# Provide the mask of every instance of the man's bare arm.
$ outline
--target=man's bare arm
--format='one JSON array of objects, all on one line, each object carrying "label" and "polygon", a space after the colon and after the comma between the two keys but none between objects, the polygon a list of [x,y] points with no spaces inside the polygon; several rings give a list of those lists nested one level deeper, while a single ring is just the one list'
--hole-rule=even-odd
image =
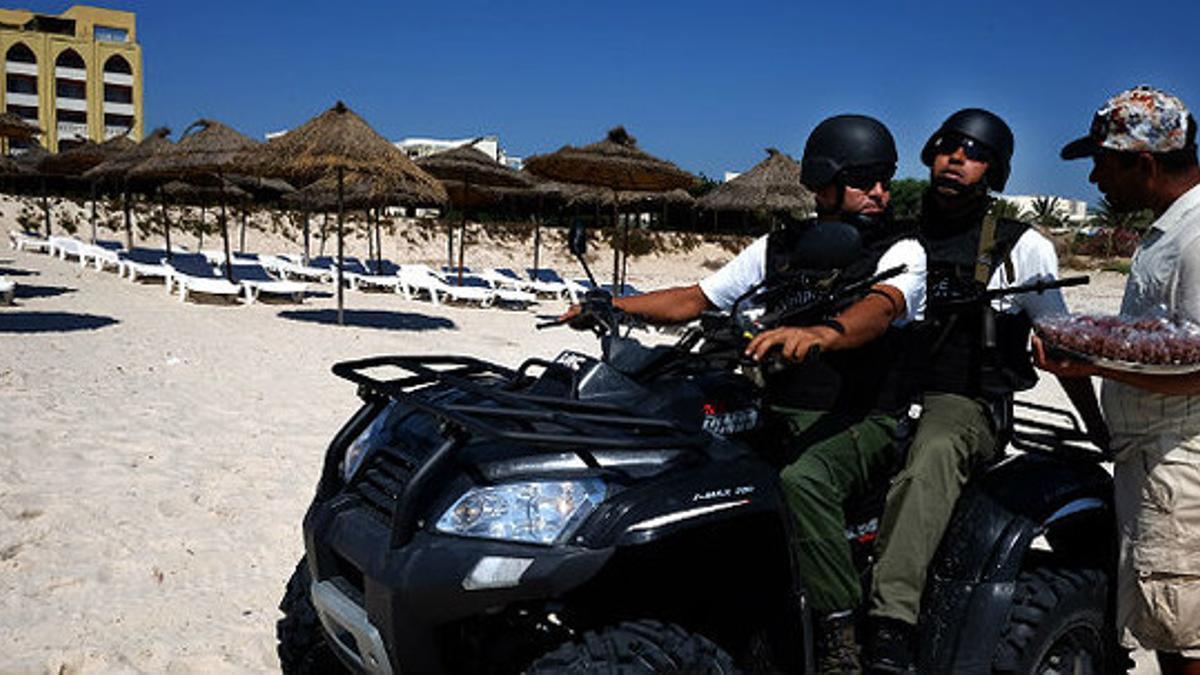
[{"label": "man's bare arm", "polygon": [[[627,312],[638,316],[649,323],[660,324],[684,323],[698,317],[707,309],[715,308],[704,294],[699,285],[691,285],[658,290],[635,296],[615,298],[613,302],[614,306]],[[579,311],[578,305],[573,305],[559,319],[568,320],[577,315]]]},{"label": "man's bare arm", "polygon": [[821,325],[810,327],[782,327],[766,331],[756,336],[747,347],[746,354],[757,360],[765,356],[772,348],[779,347],[784,360],[802,361],[814,346],[823,351],[834,351],[859,347],[881,336],[887,329],[891,322],[906,313],[906,301],[902,292],[893,286],[880,284],[873,287],[869,294],[849,307],[835,318],[845,331],[840,332],[829,326]]}]

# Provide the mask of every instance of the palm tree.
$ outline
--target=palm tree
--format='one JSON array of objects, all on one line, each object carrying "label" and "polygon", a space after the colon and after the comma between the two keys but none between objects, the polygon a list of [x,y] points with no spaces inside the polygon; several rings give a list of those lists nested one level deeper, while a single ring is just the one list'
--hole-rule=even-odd
[{"label": "palm tree", "polygon": [[1031,218],[1034,223],[1048,230],[1063,226],[1063,219],[1060,213],[1060,198],[1051,196],[1043,196],[1034,199],[1031,206]]},{"label": "palm tree", "polygon": [[997,198],[992,204],[990,212],[995,218],[1000,219],[1021,220],[1023,215],[1023,211],[1017,202],[1002,198]]},{"label": "palm tree", "polygon": [[1117,210],[1107,199],[1102,198],[1089,218],[1089,223],[1094,226],[1102,228],[1121,229],[1132,229],[1140,232],[1148,228],[1154,218],[1152,212],[1148,210],[1136,211],[1127,211]]}]

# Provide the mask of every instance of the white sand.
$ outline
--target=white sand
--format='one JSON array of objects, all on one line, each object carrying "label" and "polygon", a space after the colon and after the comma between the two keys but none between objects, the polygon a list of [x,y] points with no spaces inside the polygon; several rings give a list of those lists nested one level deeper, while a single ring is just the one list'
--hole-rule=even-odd
[{"label": "white sand", "polygon": [[[136,284],[41,255],[0,250],[0,270],[33,294],[0,313],[0,672],[219,671],[276,671],[274,627],[283,586],[302,550],[300,524],[316,482],[326,444],[357,404],[353,386],[329,373],[337,360],[389,353],[464,353],[515,365],[528,356],[550,357],[565,348],[595,352],[594,339],[567,330],[535,331],[535,314],[557,313],[562,305],[545,302],[528,312],[437,307],[388,294],[346,293],[350,311],[382,311],[390,327],[343,327],[283,317],[290,311],[333,313],[332,287],[301,305],[258,304],[253,306],[180,303],[159,285]],[[712,264],[729,256],[715,246],[685,256],[631,262],[631,280],[644,287],[702,276],[701,262]],[[1121,295],[1121,277],[1100,274],[1091,287],[1069,293],[1075,307],[1110,312]],[[484,247],[489,262],[524,266],[520,247],[505,249],[493,242]],[[50,323],[77,325],[81,314],[112,322],[95,329],[20,331]],[[1035,393],[1040,400],[1061,402],[1056,384],[1043,382]],[[16,207],[0,202],[0,232],[9,228]],[[253,248],[266,252],[280,241],[254,233]],[[445,243],[430,241],[424,257],[437,262]],[[403,258],[399,243],[386,246],[393,258]],[[560,270],[576,271],[556,255]]]}]

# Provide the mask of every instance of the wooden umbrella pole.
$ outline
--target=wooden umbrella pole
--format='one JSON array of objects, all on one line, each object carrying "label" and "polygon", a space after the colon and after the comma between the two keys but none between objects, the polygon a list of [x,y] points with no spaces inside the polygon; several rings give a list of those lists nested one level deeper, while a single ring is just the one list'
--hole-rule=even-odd
[{"label": "wooden umbrella pole", "polygon": [[612,229],[614,255],[613,262],[613,273],[612,280],[613,290],[617,290],[617,286],[619,281],[619,269],[621,253],[621,248],[616,245],[617,230],[618,226],[618,204],[615,190],[613,190],[613,206],[611,223]]},{"label": "wooden umbrella pole", "polygon": [[302,209],[304,246],[303,259],[304,265],[308,265],[310,252],[310,224],[309,213],[306,207]]},{"label": "wooden umbrella pole", "polygon": [[340,165],[337,169],[337,187],[338,205],[337,228],[338,239],[337,246],[338,263],[337,272],[337,291],[338,309],[337,313],[338,325],[344,325],[344,300],[343,277],[344,251],[344,171]]},{"label": "wooden umbrella pole", "polygon": [[323,213],[323,218],[322,225],[320,230],[321,242],[319,249],[319,256],[323,256],[325,251],[328,228],[329,215],[327,211]]},{"label": "wooden umbrella pole", "polygon": [[45,228],[47,237],[51,237],[51,216],[45,179],[43,177],[40,182],[42,204],[43,204]]},{"label": "wooden umbrella pole", "polygon": [[381,273],[382,267],[382,237],[380,217],[380,211],[377,207],[375,217],[376,252],[377,257],[376,262],[377,273]]},{"label": "wooden umbrella pole", "polygon": [[374,243],[371,231],[371,209],[368,207],[364,209],[365,225],[365,232],[368,248],[366,259],[369,263],[374,260]]},{"label": "wooden umbrella pole", "polygon": [[197,249],[199,250],[203,245],[203,238],[206,227],[206,217],[207,205],[206,200],[203,200],[201,204],[200,221],[198,229],[197,228],[198,236]]},{"label": "wooden umbrella pole", "polygon": [[622,261],[620,293],[624,296],[626,283],[628,262],[631,221],[635,219],[638,214],[625,214]]},{"label": "wooden umbrella pole", "polygon": [[129,201],[129,191],[127,185],[122,192],[122,205],[124,221],[124,226],[126,234],[126,249],[133,249],[133,236],[131,214],[131,207]]},{"label": "wooden umbrella pole", "polygon": [[541,217],[540,213],[535,214],[534,221],[535,226],[534,241],[533,272],[535,279],[538,273],[540,252],[541,235],[540,224]]},{"label": "wooden umbrella pole", "polygon": [[91,243],[94,245],[97,239],[97,225],[96,186],[95,181],[91,181],[90,184],[91,210],[90,218],[91,232]]},{"label": "wooden umbrella pole", "polygon": [[241,218],[239,242],[239,253],[245,253],[245,238],[247,226],[247,200],[243,196],[241,206]]},{"label": "wooden umbrella pole", "polygon": [[170,225],[165,195],[161,186],[158,188],[164,231],[165,251],[165,255],[168,260],[172,258],[172,247],[170,241]]},{"label": "wooden umbrella pole", "polygon": [[460,233],[458,267],[458,284],[461,288],[463,284],[463,272],[467,217],[467,197],[470,188],[469,175],[464,175],[464,200]]},{"label": "wooden umbrella pole", "polygon": [[220,187],[220,220],[223,240],[226,277],[232,284],[233,280],[231,253],[228,232],[227,221],[226,204],[223,181]]}]

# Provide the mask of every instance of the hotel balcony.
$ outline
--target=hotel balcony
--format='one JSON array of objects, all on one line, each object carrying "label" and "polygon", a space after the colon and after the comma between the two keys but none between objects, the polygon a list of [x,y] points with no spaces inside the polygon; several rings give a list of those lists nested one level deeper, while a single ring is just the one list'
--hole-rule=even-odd
[{"label": "hotel balcony", "polygon": [[104,128],[104,140],[108,140],[112,138],[124,135],[133,127],[130,126],[114,125],[106,125]]},{"label": "hotel balcony", "polygon": [[103,75],[103,80],[104,84],[119,85],[133,87],[133,76],[129,74],[113,72],[105,72]]},{"label": "hotel balcony", "polygon": [[133,104],[111,102],[106,100],[103,105],[103,114],[109,114],[133,116],[135,113],[135,109]]},{"label": "hotel balcony", "polygon": [[6,72],[10,74],[18,74],[38,77],[38,64],[32,63],[13,61],[6,61]]},{"label": "hotel balcony", "polygon": [[87,103],[86,99],[78,98],[74,98],[59,96],[56,101],[56,105],[59,110],[67,110],[87,113]]},{"label": "hotel balcony", "polygon": [[82,81],[87,81],[87,74],[86,69],[61,66],[56,66],[55,73],[55,78],[62,79]]},{"label": "hotel balcony", "polygon": [[6,92],[5,97],[6,104],[11,105],[15,105],[29,107],[36,109],[39,107],[39,100],[37,94],[30,94],[10,92]]}]

